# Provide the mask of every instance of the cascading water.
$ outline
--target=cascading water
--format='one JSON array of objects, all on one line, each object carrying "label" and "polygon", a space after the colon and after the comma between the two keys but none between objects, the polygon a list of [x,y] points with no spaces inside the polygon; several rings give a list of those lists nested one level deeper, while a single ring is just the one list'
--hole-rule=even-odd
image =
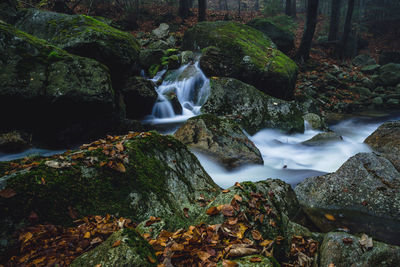
[{"label": "cascading water", "polygon": [[[200,108],[206,101],[209,95],[210,88],[209,84],[209,80],[200,69],[198,62],[194,63],[190,63],[181,67],[177,70],[171,72],[156,89],[158,95],[158,99],[152,110],[152,114],[146,117],[144,121],[145,123],[156,124],[163,124],[183,122],[189,118],[200,114]],[[165,73],[159,73],[152,81],[157,81]]]}]

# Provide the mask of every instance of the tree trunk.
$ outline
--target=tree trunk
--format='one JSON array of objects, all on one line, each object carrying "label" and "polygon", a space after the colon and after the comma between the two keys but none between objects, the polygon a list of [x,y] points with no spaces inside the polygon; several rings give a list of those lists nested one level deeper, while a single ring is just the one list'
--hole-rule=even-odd
[{"label": "tree trunk", "polygon": [[292,1],[294,0],[286,0],[285,11],[285,15],[290,16],[292,15],[291,8],[292,10]]},{"label": "tree trunk", "polygon": [[329,32],[328,37],[328,41],[334,41],[338,39],[338,35],[339,23],[340,16],[341,0],[332,0],[331,12],[330,21]]},{"label": "tree trunk", "polygon": [[259,0],[255,0],[254,9],[255,11],[259,11]]},{"label": "tree trunk", "polygon": [[179,15],[182,19],[186,19],[189,15],[190,10],[189,9],[189,0],[179,0]]},{"label": "tree trunk", "polygon": [[308,0],[307,9],[307,17],[306,24],[301,43],[298,50],[296,54],[296,59],[302,62],[308,60],[313,38],[315,31],[317,20],[318,6],[319,0]]},{"label": "tree trunk", "polygon": [[241,0],[238,0],[238,15],[240,18],[241,12]]},{"label": "tree trunk", "polygon": [[205,21],[206,19],[206,7],[207,9],[206,5],[207,3],[206,1],[208,0],[198,0],[198,21]]},{"label": "tree trunk", "polygon": [[348,6],[347,10],[345,23],[342,37],[340,42],[336,49],[336,54],[339,58],[343,58],[345,55],[344,53],[351,30],[352,23],[352,17],[354,9],[355,0],[349,0],[348,2]]},{"label": "tree trunk", "polygon": [[291,16],[294,18],[298,17],[297,16],[297,5],[296,0],[292,0]]}]

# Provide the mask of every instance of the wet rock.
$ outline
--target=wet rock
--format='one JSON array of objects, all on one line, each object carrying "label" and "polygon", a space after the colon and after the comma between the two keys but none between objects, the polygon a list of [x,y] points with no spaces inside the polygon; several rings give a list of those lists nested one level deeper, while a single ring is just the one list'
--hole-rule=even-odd
[{"label": "wet rock", "polygon": [[302,144],[309,146],[319,146],[324,145],[328,143],[338,142],[343,141],[343,137],[338,134],[334,132],[323,132],[325,133],[320,133],[316,135],[310,139],[306,141],[302,142]]},{"label": "wet rock", "polygon": [[[255,255],[248,256],[231,259],[232,262],[234,262],[236,267],[271,267],[275,266],[276,262],[277,261],[271,258],[255,254]],[[217,265],[217,267],[222,267],[224,266],[223,261],[220,261]],[[260,259],[261,260],[256,262],[252,261],[252,258],[256,258],[255,257]]]},{"label": "wet rock", "polygon": [[161,59],[164,55],[164,50],[160,49],[143,49],[140,51],[139,58],[141,67],[147,71],[152,65],[160,65],[161,63]]},{"label": "wet rock", "polygon": [[12,152],[18,152],[26,149],[30,146],[31,140],[30,141],[31,138],[28,134],[17,131],[13,131],[6,133],[0,134],[0,151],[9,153]]},{"label": "wet rock", "polygon": [[389,160],[374,153],[359,153],[348,160],[334,173],[317,177],[308,178],[294,188],[300,204],[317,227],[324,231],[330,231],[336,228],[345,226],[355,233],[364,232],[380,240],[394,244],[399,244],[400,222],[400,174]]},{"label": "wet rock", "polygon": [[360,243],[360,237],[341,232],[333,232],[325,235],[325,237],[320,247],[319,258],[320,262],[319,266],[323,267],[327,267],[332,264],[336,267],[346,267],[350,266],[355,267],[373,266],[388,267],[396,266],[400,259],[400,247],[388,245],[377,241],[373,241],[373,247],[369,249],[363,247]]},{"label": "wet rock", "polygon": [[371,65],[375,65],[376,63],[375,59],[374,59],[370,56],[366,54],[361,54],[357,56],[352,60],[352,64],[357,67],[359,67]]},{"label": "wet rock", "polygon": [[173,47],[174,46],[172,46],[165,41],[161,40],[158,40],[154,42],[151,42],[147,48],[149,49],[156,50],[166,50]]},{"label": "wet rock", "polygon": [[324,123],[320,116],[314,113],[308,113],[303,116],[303,119],[308,122],[312,129],[320,129],[324,128]]},{"label": "wet rock", "polygon": [[210,95],[205,103],[202,107],[202,112],[213,114],[219,116],[225,116],[233,119],[243,127],[248,133],[253,134],[259,130],[267,127],[280,129],[287,132],[304,132],[304,121],[300,109],[296,103],[282,100],[266,95],[252,86],[244,83],[235,79],[227,78],[219,78],[215,77],[210,79]]},{"label": "wet rock", "polygon": [[109,69],[114,83],[118,83],[125,75],[139,74],[139,45],[135,38],[129,33],[121,31],[110,26],[103,22],[88,16],[80,15],[69,15],[33,9],[29,9],[20,12],[18,21],[16,23],[17,28],[39,38],[44,39],[50,43],[68,51],[70,53],[94,59],[106,65]]},{"label": "wet rock", "polygon": [[380,66],[381,65],[373,64],[375,65],[370,65],[364,66],[361,68],[361,72],[366,73],[364,74],[368,74],[370,75],[375,73],[379,70]]},{"label": "wet rock", "polygon": [[257,148],[247,137],[242,131],[240,127],[232,120],[219,118],[214,115],[205,114],[190,119],[175,132],[174,136],[183,143],[194,149],[210,156],[215,159],[228,169],[239,167],[248,164],[263,164],[263,160],[260,152]]},{"label": "wet rock", "polygon": [[158,96],[155,90],[155,84],[151,81],[147,79],[140,77],[134,77],[129,78],[121,89],[121,93],[124,99],[125,108],[126,112],[126,117],[130,119],[142,119],[146,115],[150,114],[154,105],[157,100]]},{"label": "wet rock", "polygon": [[[235,78],[253,85],[260,90],[275,97],[283,99],[293,99],[298,67],[293,61],[277,49],[271,40],[261,32],[248,26],[233,22],[220,21],[216,22],[202,22],[197,24],[192,28],[186,31],[183,40],[183,49],[196,50],[203,49],[200,61],[200,65],[206,75],[210,76],[227,77]],[[215,47],[212,49],[204,49],[210,46]]]},{"label": "wet rock", "polygon": [[182,51],[181,54],[181,61],[183,65],[187,64],[193,61],[194,61],[195,57],[194,53],[191,51]]},{"label": "wet rock", "polygon": [[383,105],[383,101],[382,97],[378,96],[380,97],[376,97],[372,99],[372,104],[376,106],[380,106]]},{"label": "wet rock", "polygon": [[294,34],[291,32],[275,24],[269,20],[265,18],[256,18],[247,23],[247,25],[258,30],[262,32],[267,36],[277,45],[278,49],[285,53],[287,53],[293,49],[294,49]]},{"label": "wet rock", "polygon": [[173,91],[166,95],[166,96],[170,102],[172,106],[175,113],[176,114],[182,114],[183,109],[181,104],[180,103],[175,91]]},{"label": "wet rock", "polygon": [[[114,233],[97,247],[83,254],[73,261],[69,266],[74,267],[101,266],[119,266],[123,267],[140,266],[157,266],[156,261],[156,257],[153,249],[147,241],[143,239],[139,233],[132,229],[123,229]],[[119,240],[121,244],[115,247],[113,244]],[[156,262],[151,263],[148,258],[152,259]]]}]

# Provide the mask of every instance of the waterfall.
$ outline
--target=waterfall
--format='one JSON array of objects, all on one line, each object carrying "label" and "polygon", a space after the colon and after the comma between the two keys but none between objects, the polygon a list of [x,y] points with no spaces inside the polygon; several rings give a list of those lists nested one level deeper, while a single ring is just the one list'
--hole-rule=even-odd
[{"label": "waterfall", "polygon": [[[209,95],[210,89],[209,79],[204,74],[199,67],[199,63],[195,62],[182,66],[177,70],[172,71],[167,74],[161,85],[155,88],[158,94],[158,98],[152,110],[152,114],[146,117],[144,121],[151,124],[162,124],[182,122],[189,118],[200,114],[200,108],[206,101]],[[156,82],[165,74],[165,70],[157,74],[152,80]]]}]

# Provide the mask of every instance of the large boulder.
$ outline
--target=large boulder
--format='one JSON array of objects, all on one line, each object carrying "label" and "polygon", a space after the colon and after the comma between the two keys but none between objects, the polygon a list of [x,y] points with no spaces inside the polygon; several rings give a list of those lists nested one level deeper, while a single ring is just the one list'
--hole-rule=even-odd
[{"label": "large boulder", "polygon": [[320,146],[326,144],[330,144],[343,141],[343,137],[338,134],[334,132],[322,132],[324,133],[320,133],[314,136],[310,139],[303,142],[301,143],[308,146]]},{"label": "large boulder", "polygon": [[[144,266],[157,266],[156,261],[156,257],[152,247],[139,233],[132,229],[126,228],[128,229],[120,230],[114,233],[104,242],[97,247],[83,254],[73,261],[69,266],[74,267],[101,266],[113,266],[128,267],[137,266],[135,267]],[[116,247],[114,242],[119,242],[120,244]]]},{"label": "large boulder", "polygon": [[145,116],[151,113],[153,107],[157,100],[158,96],[157,92],[155,90],[155,84],[151,81],[147,79],[140,77],[134,76],[127,79],[121,89],[121,93],[124,99],[125,108],[126,112],[126,117],[130,119],[141,119]]},{"label": "large boulder", "polygon": [[396,86],[399,82],[400,84],[400,64],[390,63],[380,67],[379,72],[378,83],[379,85],[388,86]]},{"label": "large boulder", "polygon": [[387,52],[382,52],[379,57],[379,64],[383,65],[391,63],[395,63],[400,64],[400,51],[385,51]]},{"label": "large boulder", "polygon": [[363,239],[343,232],[332,232],[327,234],[326,234],[320,248],[319,257],[320,262],[318,266],[323,267],[335,266],[336,267],[350,267],[348,266],[357,267],[372,266],[389,267],[396,266],[400,260],[400,247],[392,246],[380,242],[372,241],[372,247],[365,243],[366,238]]},{"label": "large boulder", "polygon": [[33,133],[33,137],[52,144],[63,145],[102,134],[118,121],[116,114],[117,107],[114,102],[114,94],[107,68],[95,60],[84,58],[70,54],[42,40],[15,29],[13,26],[0,22],[0,114],[8,114],[1,117],[0,130],[24,130],[29,133]]},{"label": "large boulder", "polygon": [[16,131],[13,131],[9,132],[0,134],[0,152],[4,152],[8,153],[13,152],[18,152],[24,150],[30,146],[30,136],[27,134],[22,132]]},{"label": "large boulder", "polygon": [[375,65],[376,63],[375,59],[370,56],[367,54],[361,54],[357,56],[352,60],[352,64],[357,67],[362,67],[371,65]]},{"label": "large boulder", "polygon": [[2,20],[9,23],[12,23],[15,18],[16,17],[18,12],[17,9],[17,1],[15,0],[2,0],[0,4],[0,20]]},{"label": "large boulder", "polygon": [[206,102],[202,107],[201,112],[213,114],[219,116],[226,116],[233,119],[237,122],[250,134],[254,134],[261,129],[266,128],[277,128],[289,132],[304,132],[304,121],[302,117],[302,113],[296,103],[277,99],[261,92],[254,87],[232,78],[219,78],[215,77],[210,79],[210,94]]},{"label": "large boulder", "polygon": [[400,121],[391,121],[383,124],[375,131],[371,135],[365,139],[364,143],[368,144],[371,148],[378,152],[383,154],[396,168],[400,172]]},{"label": "large boulder", "polygon": [[202,211],[202,201],[212,199],[220,190],[204,170],[196,158],[182,143],[170,136],[162,136],[154,132],[146,133],[131,133],[125,136],[109,137],[84,146],[79,150],[48,158],[30,158],[20,161],[0,164],[0,238],[9,242],[13,231],[29,222],[30,213],[35,212],[38,223],[45,222],[66,225],[71,224],[74,219],[91,214],[112,214],[129,218],[135,222],[141,222],[152,216],[164,218],[169,229],[175,229],[192,223]]},{"label": "large boulder", "polygon": [[130,34],[116,29],[103,22],[88,16],[82,15],[69,15],[33,9],[29,9],[20,12],[16,27],[23,31],[43,39],[73,54],[94,59],[109,67],[115,86],[124,75],[139,74],[139,45],[135,38]]},{"label": "large boulder", "polygon": [[257,148],[247,137],[242,131],[240,127],[232,120],[219,118],[217,116],[209,114],[205,114],[190,119],[175,132],[174,136],[183,143],[196,150],[206,154],[214,158],[221,163],[227,168],[230,169],[247,164],[263,164],[263,160],[260,152]]},{"label": "large boulder", "polygon": [[345,226],[355,233],[360,232],[365,232],[379,239],[389,243],[400,244],[400,174],[389,160],[373,153],[359,153],[348,160],[334,173],[322,176],[309,178],[298,184],[295,190],[297,196],[300,204],[311,219],[322,231],[328,231]]},{"label": "large boulder", "polygon": [[262,32],[272,40],[276,44],[278,49],[285,53],[287,53],[295,48],[294,41],[294,37],[295,37],[293,33],[277,25],[269,20],[265,18],[257,18],[248,22],[247,25],[258,30]]},{"label": "large boulder", "polygon": [[219,22],[205,22],[199,23],[185,32],[183,43],[183,49],[196,50],[214,46],[210,49],[205,49],[200,60],[200,65],[206,75],[210,76],[229,77],[233,77],[253,85],[259,89],[273,96],[284,99],[292,99],[294,94],[294,89],[298,67],[293,61],[276,48],[272,41],[261,32],[248,26],[239,23],[218,21]]}]

